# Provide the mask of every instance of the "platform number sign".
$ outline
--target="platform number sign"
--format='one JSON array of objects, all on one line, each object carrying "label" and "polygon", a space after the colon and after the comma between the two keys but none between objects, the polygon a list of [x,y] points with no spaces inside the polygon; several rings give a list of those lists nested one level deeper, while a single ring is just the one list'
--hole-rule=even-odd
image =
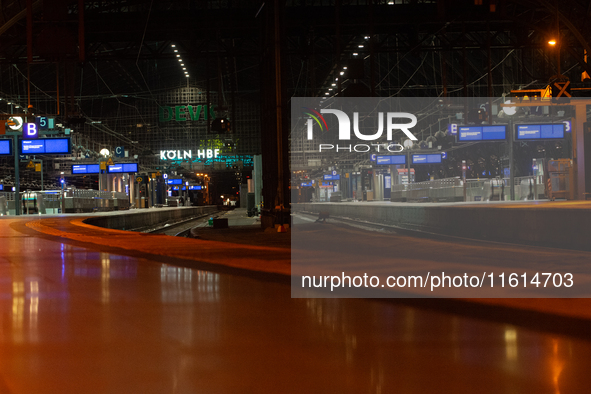
[{"label": "platform number sign", "polygon": [[37,125],[39,130],[45,130],[49,129],[49,119],[46,117],[37,117],[35,122]]}]

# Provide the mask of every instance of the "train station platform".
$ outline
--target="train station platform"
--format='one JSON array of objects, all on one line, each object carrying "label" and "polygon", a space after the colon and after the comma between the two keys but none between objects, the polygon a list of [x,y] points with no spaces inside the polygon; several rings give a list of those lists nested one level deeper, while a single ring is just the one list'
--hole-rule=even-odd
[{"label": "train station platform", "polygon": [[[290,296],[289,282],[291,251],[287,241],[291,234],[257,231],[258,223],[238,210],[227,213],[231,229],[223,236],[217,233],[204,234],[200,240],[98,227],[85,222],[89,216],[103,221],[123,215],[147,215],[146,211],[85,215],[1,217],[0,222],[0,279],[1,338],[0,343],[0,392],[21,393],[217,392],[221,393],[300,392],[392,392],[396,388],[408,393],[463,392],[497,393],[502,392],[539,393],[588,387],[587,369],[581,367],[591,356],[591,345],[583,333],[591,320],[591,306],[586,299],[546,300],[467,300],[448,308],[438,300],[426,300],[431,306],[369,300],[341,299],[295,299]],[[568,320],[568,324],[578,324],[580,329],[572,336],[515,324],[511,316],[531,316],[531,311]],[[423,261],[435,261],[444,250],[466,255],[450,244],[422,239],[416,241]],[[353,241],[359,238],[362,231],[335,224],[334,229]],[[487,305],[495,307],[496,319],[491,320],[473,311]],[[312,236],[320,239],[329,224],[313,223]],[[491,245],[471,245],[470,253],[490,254]],[[573,252],[573,260],[590,261],[587,252]],[[517,250],[513,245],[501,250],[496,246],[496,252],[509,255]],[[407,246],[415,253],[411,237],[404,235]],[[553,250],[548,260],[563,254],[562,250]],[[380,240],[400,234],[380,234]],[[178,212],[189,208],[169,208]]]}]

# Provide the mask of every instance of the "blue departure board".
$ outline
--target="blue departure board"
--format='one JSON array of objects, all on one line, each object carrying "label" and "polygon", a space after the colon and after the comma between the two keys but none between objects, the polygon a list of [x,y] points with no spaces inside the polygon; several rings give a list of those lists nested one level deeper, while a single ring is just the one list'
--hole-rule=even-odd
[{"label": "blue departure board", "polygon": [[565,134],[565,123],[558,123],[554,124],[539,124],[517,125],[517,139],[520,140],[543,139],[560,139],[564,138]]},{"label": "blue departure board", "polygon": [[0,140],[0,155],[10,155],[12,154],[11,147],[11,140],[5,139],[7,140]]},{"label": "blue departure board", "polygon": [[111,173],[137,173],[138,171],[138,164],[136,163],[121,163],[119,164],[109,165],[108,168],[108,172]]},{"label": "blue departure board", "polygon": [[21,152],[23,155],[44,154],[67,154],[71,153],[70,144],[70,138],[47,138],[49,139],[21,140]]},{"label": "blue departure board", "polygon": [[402,165],[406,164],[406,155],[378,155],[376,158],[376,164],[381,165]]},{"label": "blue departure board", "polygon": [[100,166],[97,164],[91,164],[89,165],[72,165],[72,174],[99,174],[100,172]]},{"label": "blue departure board", "polygon": [[506,139],[506,125],[485,125],[481,126],[459,126],[459,135],[458,140],[462,142],[477,141],[502,141]]},{"label": "blue departure board", "polygon": [[437,164],[442,162],[442,157],[440,153],[436,154],[416,154],[412,156],[412,164]]}]

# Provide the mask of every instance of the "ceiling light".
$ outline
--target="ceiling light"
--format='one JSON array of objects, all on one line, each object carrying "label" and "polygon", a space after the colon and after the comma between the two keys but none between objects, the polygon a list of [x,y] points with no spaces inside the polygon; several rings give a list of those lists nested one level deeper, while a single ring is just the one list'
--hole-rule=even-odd
[{"label": "ceiling light", "polygon": [[182,62],[182,59],[179,58],[178,61],[181,62]]},{"label": "ceiling light", "polygon": [[177,46],[174,44],[172,44],[171,47],[173,47],[173,48]]},{"label": "ceiling light", "polygon": [[348,68],[345,66],[344,65],[343,70],[346,70]]},{"label": "ceiling light", "polygon": [[353,56],[358,56],[358,53],[353,53]]},{"label": "ceiling light", "polygon": [[179,51],[177,50],[176,48],[174,51],[175,53]]},{"label": "ceiling light", "polygon": [[329,95],[329,92],[326,92],[325,95]]},{"label": "ceiling light", "polygon": [[189,78],[190,77],[187,73],[186,77]]},{"label": "ceiling light", "polygon": [[344,72],[342,71],[341,70],[340,75],[344,75]]},{"label": "ceiling light", "polygon": [[365,36],[364,39],[368,40],[370,37],[369,36]]},{"label": "ceiling light", "polygon": [[184,66],[184,63],[181,63],[181,66]]},{"label": "ceiling light", "polygon": [[185,66],[184,68],[183,66],[183,70],[186,70]]},{"label": "ceiling light", "polygon": [[364,45],[358,45],[359,48],[364,48]]},{"label": "ceiling light", "polygon": [[175,55],[178,57],[180,57],[180,54]]},{"label": "ceiling light", "polygon": [[334,89],[330,88],[327,90],[331,91]]},{"label": "ceiling light", "polygon": [[552,39],[549,41],[548,40],[548,44],[551,45],[556,45],[556,40]]}]

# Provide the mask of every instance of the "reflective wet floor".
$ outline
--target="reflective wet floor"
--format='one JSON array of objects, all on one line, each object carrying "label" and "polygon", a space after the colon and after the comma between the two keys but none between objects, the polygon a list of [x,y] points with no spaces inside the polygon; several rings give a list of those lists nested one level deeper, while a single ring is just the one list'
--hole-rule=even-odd
[{"label": "reflective wet floor", "polygon": [[17,393],[538,393],[587,393],[591,384],[591,342],[507,325],[403,306],[389,302],[347,299],[291,299],[289,284],[173,266],[172,258],[169,265],[151,259],[107,253],[21,232],[8,225],[15,220],[1,219],[0,228],[0,392]]}]

